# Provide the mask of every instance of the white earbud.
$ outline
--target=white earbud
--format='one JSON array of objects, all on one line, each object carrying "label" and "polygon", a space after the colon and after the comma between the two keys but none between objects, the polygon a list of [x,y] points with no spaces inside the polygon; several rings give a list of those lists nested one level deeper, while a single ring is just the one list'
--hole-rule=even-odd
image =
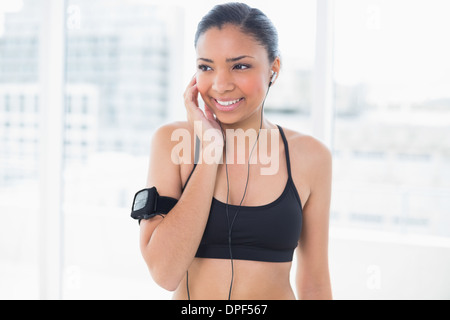
[{"label": "white earbud", "polygon": [[277,72],[274,72],[272,75],[271,80],[269,84],[269,88],[271,86],[276,79],[277,75]]}]

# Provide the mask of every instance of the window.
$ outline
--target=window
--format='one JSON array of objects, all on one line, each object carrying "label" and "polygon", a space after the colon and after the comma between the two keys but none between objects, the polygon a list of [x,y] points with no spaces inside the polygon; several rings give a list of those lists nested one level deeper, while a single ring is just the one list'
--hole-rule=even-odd
[{"label": "window", "polygon": [[[52,298],[79,299],[164,299],[172,296],[155,285],[149,276],[138,248],[139,228],[129,216],[132,197],[137,190],[145,185],[150,141],[153,131],[163,123],[186,119],[182,94],[195,69],[194,35],[198,21],[214,5],[224,1],[203,1],[49,0],[48,4],[59,6],[61,16],[46,22],[42,13],[54,12],[37,0],[9,0],[0,2],[0,284],[0,298],[40,298],[46,286],[53,290]],[[364,233],[368,230],[389,231],[393,234],[428,235],[450,239],[450,92],[450,48],[445,41],[445,31],[450,29],[447,0],[414,1],[352,0],[326,1],[252,1],[246,2],[266,12],[279,30],[282,70],[267,99],[265,111],[273,122],[312,135],[316,127],[326,136],[334,155],[334,177],[331,224],[334,228]],[[362,292],[356,283],[361,279],[361,259],[350,268],[351,258],[341,263],[336,288],[348,288],[351,298]],[[328,42],[327,28],[315,28],[332,21],[334,40],[326,55],[333,53],[333,73],[317,67],[318,47]],[[51,227],[53,243],[45,243],[37,233],[48,230],[41,224],[44,208],[50,203],[57,220]],[[325,87],[330,78],[335,93],[324,98],[335,110],[332,122],[328,106],[317,112],[318,82]],[[49,87],[44,95],[40,87],[49,77],[58,86],[52,93],[63,98],[52,102],[51,107],[63,115],[59,119],[47,114]],[[388,277],[390,269],[381,264],[367,266],[367,270]],[[358,273],[349,286],[338,284],[347,269]],[[44,53],[55,50],[64,58],[64,63],[49,62]],[[48,39],[42,36],[44,30],[59,30],[65,37]],[[378,244],[370,243],[367,261],[377,258]],[[331,16],[324,15],[319,6],[331,2],[335,4]],[[448,247],[445,241],[439,251],[445,270]],[[62,146],[49,154],[45,146],[49,141]],[[61,197],[52,197],[51,190],[62,192]],[[439,297],[449,293],[441,290],[435,294]],[[346,297],[341,289],[336,298]],[[57,276],[45,279],[53,270]],[[64,73],[64,81],[55,81]]]},{"label": "window", "polygon": [[63,298],[158,298],[158,293],[151,293],[153,285],[140,254],[138,243],[139,228],[129,215],[132,198],[135,192],[145,185],[151,135],[156,128],[167,120],[168,95],[172,93],[170,85],[172,59],[182,60],[181,52],[171,51],[180,40],[182,27],[182,15],[177,7],[166,8],[153,2],[145,2],[68,0],[67,9],[66,103],[65,120],[64,195],[64,251]]},{"label": "window", "polygon": [[300,1],[296,2],[282,1],[275,6],[273,1],[254,1],[251,5],[261,9],[271,19],[278,31],[280,51],[282,62],[282,67],[276,83],[270,90],[265,107],[266,114],[272,121],[276,121],[281,125],[306,133],[312,133],[311,112],[312,102],[312,88],[315,48],[316,1]]},{"label": "window", "polygon": [[334,68],[335,100],[336,113],[334,139],[335,166],[334,197],[332,220],[335,225],[362,227],[386,231],[450,237],[450,201],[450,156],[450,77],[449,46],[442,36],[450,27],[450,23],[445,14],[449,6],[446,1],[366,1],[342,0],[335,3],[335,33]]},{"label": "window", "polygon": [[38,82],[39,74],[38,63],[40,22],[35,13],[40,5],[35,1],[2,1],[0,7],[0,148],[0,299],[35,299],[39,297],[38,254],[38,211],[40,204],[38,175],[39,167],[37,151],[40,145],[39,122],[38,113],[40,108],[38,96]]}]

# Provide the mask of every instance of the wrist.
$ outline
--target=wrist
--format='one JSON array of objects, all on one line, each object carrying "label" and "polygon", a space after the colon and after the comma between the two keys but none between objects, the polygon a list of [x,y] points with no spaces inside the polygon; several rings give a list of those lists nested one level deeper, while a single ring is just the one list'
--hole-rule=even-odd
[{"label": "wrist", "polygon": [[196,136],[195,157],[195,162],[199,164],[217,165],[223,163],[224,145],[223,137],[221,132],[217,130],[208,130],[202,137]]},{"label": "wrist", "polygon": [[197,149],[195,157],[195,163],[199,164],[208,165],[212,165],[217,166],[224,163],[223,157],[224,153],[224,147],[220,144],[208,143],[204,143],[201,148]]}]

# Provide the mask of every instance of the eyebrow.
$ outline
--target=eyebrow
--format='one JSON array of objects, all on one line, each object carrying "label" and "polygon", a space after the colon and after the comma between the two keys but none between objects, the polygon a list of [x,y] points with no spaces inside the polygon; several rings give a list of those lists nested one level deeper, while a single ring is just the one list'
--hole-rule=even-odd
[{"label": "eyebrow", "polygon": [[[250,58],[255,59],[254,57],[246,55],[243,55],[238,57],[232,58],[227,58],[226,61],[227,63],[236,62],[245,58]],[[198,58],[197,61],[200,60],[210,63],[214,63],[214,61],[210,59],[204,58]]]}]

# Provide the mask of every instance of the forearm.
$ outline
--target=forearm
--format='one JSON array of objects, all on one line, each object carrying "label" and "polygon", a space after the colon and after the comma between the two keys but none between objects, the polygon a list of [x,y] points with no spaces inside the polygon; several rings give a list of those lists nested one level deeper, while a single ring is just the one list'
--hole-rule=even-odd
[{"label": "forearm", "polygon": [[309,287],[309,288],[301,284],[297,283],[297,295],[299,300],[331,300],[333,299],[331,286],[329,282],[327,282],[321,285],[316,285]]},{"label": "forearm", "polygon": [[[313,261],[304,261],[306,257],[300,254],[298,257],[298,262],[296,278],[297,297],[301,300],[332,300],[332,290],[327,258],[318,262],[312,263]],[[308,259],[314,260],[314,257],[310,255]]]},{"label": "forearm", "polygon": [[177,204],[156,228],[149,239],[142,239],[143,245],[142,252],[154,279],[161,285],[167,289],[175,289],[178,285],[195,256],[203,234],[208,218],[215,185],[218,164],[213,164],[209,165],[205,164],[198,164]]}]

